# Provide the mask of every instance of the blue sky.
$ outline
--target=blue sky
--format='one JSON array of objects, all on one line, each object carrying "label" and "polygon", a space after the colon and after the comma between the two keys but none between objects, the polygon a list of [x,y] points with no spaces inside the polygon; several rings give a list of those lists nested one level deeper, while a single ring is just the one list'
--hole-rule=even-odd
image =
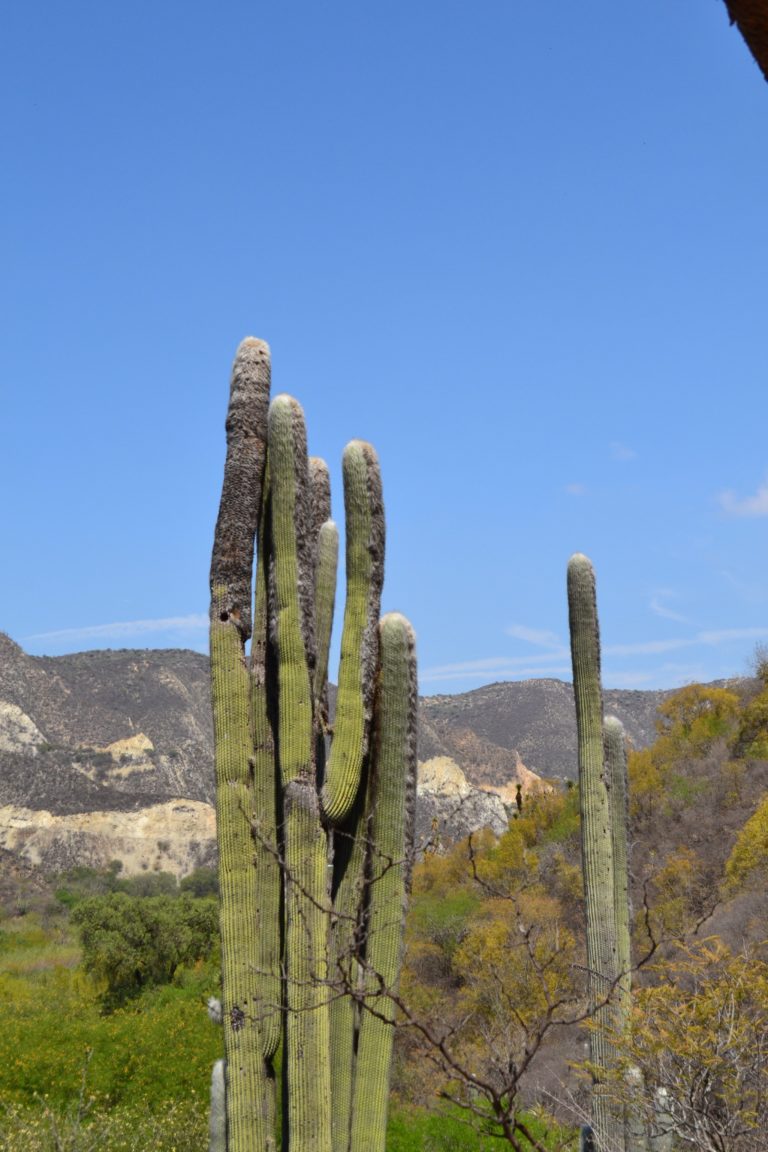
[{"label": "blue sky", "polygon": [[586,551],[596,567],[606,686],[658,687],[745,673],[756,642],[768,640],[768,441],[765,394],[765,302],[768,297],[768,89],[719,0],[561,3],[307,3],[47,3],[8,4],[0,20],[2,398],[0,626],[32,653],[55,654],[92,647],[206,647],[207,573],[223,463],[229,365],[240,338],[251,333],[271,342],[274,389],[298,395],[307,415],[310,449],[330,463],[341,520],[340,452],[353,436],[372,440],[381,458],[389,528],[384,608],[405,611],[417,628],[423,692],[456,692],[501,679],[569,675],[565,581],[568,556]]}]

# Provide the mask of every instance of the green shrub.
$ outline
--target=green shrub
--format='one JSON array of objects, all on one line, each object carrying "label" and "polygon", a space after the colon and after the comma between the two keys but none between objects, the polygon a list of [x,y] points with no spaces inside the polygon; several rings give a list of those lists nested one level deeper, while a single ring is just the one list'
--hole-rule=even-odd
[{"label": "green shrub", "polygon": [[207,959],[214,951],[218,937],[218,909],[215,900],[196,900],[187,895],[176,898],[165,896],[138,897],[119,892],[102,897],[92,897],[77,904],[72,911],[72,921],[79,934],[86,971],[105,984],[108,1000],[115,1003],[137,994],[146,986],[171,982],[178,967]]}]

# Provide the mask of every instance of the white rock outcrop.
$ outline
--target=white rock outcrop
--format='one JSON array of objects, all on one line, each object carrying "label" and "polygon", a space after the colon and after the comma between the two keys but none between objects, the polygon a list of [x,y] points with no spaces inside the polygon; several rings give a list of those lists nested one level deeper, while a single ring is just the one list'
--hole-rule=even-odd
[{"label": "white rock outcrop", "polygon": [[45,742],[45,738],[33,721],[21,708],[14,704],[6,701],[0,701],[0,750],[7,752],[34,752],[37,746]]},{"label": "white rock outcrop", "polygon": [[181,877],[200,865],[213,863],[215,856],[215,811],[212,806],[193,800],[179,799],[132,811],[97,811],[67,815],[55,815],[46,811],[8,806],[0,808],[0,847],[10,851],[31,863],[58,872],[76,865],[104,868],[113,860],[121,860],[123,875],[133,875],[149,870],[170,871]]}]

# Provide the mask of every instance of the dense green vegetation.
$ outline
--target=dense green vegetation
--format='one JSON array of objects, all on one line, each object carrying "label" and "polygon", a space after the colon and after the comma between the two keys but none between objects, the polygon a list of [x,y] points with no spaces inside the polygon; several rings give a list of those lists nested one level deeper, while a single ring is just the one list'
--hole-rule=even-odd
[{"label": "dense green vegetation", "polygon": [[[23,915],[6,915],[0,922],[0,1000],[4,1005],[0,1044],[0,1147],[10,1152],[196,1152],[206,1149],[209,1081],[212,1064],[221,1056],[221,1029],[209,1019],[205,1002],[219,990],[216,924],[208,923],[212,877],[201,871],[181,886],[161,876],[119,880],[116,868],[104,874],[80,868],[57,881],[57,899],[38,897]],[[458,1114],[418,1106],[401,1095],[392,1115],[388,1145],[389,1152],[415,1152],[422,1149],[481,1152],[499,1145],[493,1137],[480,1135]],[[190,909],[207,923],[207,931],[177,964],[159,963],[168,948],[151,929],[159,911],[166,922],[183,924]],[[87,956],[135,956],[139,942],[147,958],[141,981],[122,990],[131,994],[115,997],[115,978],[127,967],[122,960],[109,972],[87,960]],[[101,935],[111,943],[113,951],[94,949],[93,940]],[[538,1136],[545,1132],[547,1123],[534,1117],[529,1121]],[[122,920],[124,932],[110,919],[116,911]],[[146,929],[140,942],[135,939],[137,926]]]},{"label": "dense green vegetation", "polygon": [[94,981],[83,969],[80,949],[67,915],[31,912],[3,923],[0,938],[0,998],[5,1003],[0,1041],[0,1147],[20,1152],[66,1149],[79,1152],[92,1147],[114,1150],[149,1148],[183,1150],[203,1147],[210,1067],[220,1053],[221,1037],[204,1010],[205,997],[216,988],[216,973],[210,964],[198,963],[176,971],[173,985],[149,988],[140,998],[108,1013],[104,1007],[105,980]]}]

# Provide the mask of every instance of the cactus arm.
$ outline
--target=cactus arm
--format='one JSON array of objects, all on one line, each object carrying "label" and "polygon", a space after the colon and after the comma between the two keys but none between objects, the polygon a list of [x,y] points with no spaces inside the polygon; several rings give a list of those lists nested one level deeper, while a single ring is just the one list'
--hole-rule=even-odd
[{"label": "cactus arm", "polygon": [[283,786],[299,776],[311,777],[313,769],[313,700],[311,681],[314,668],[313,602],[314,586],[306,438],[302,409],[292,397],[277,396],[269,408],[269,446],[274,589],[273,615],[271,628],[278,654],[279,734],[278,738],[280,773]]},{"label": "cactus arm", "polygon": [[315,620],[316,648],[316,659],[314,691],[320,713],[321,725],[326,730],[328,725],[327,683],[330,645],[333,621],[338,561],[339,537],[337,525],[329,519],[321,527],[318,535],[315,592],[316,616]]},{"label": "cactus arm", "polygon": [[253,797],[250,779],[249,697],[250,679],[243,659],[241,639],[234,625],[212,626],[211,651],[218,784],[217,789],[217,831],[219,850],[220,906],[222,957],[224,1042],[227,1064],[228,1152],[261,1152],[270,1146],[268,1116],[272,1091],[271,1077],[264,1061],[264,1043],[260,1026],[260,1014],[251,1011],[258,985],[255,925],[259,923],[250,821]]},{"label": "cactus arm", "polygon": [[269,358],[267,345],[248,339],[239,346],[233,367],[227,425],[227,454],[220,510],[217,522],[211,566],[211,608],[210,639],[212,696],[216,757],[216,801],[219,856],[225,1053],[227,1060],[227,1126],[230,1152],[260,1152],[271,1147],[267,1114],[271,1089],[264,1059],[259,1017],[251,1012],[255,978],[254,925],[257,916],[250,821],[252,801],[250,706],[250,681],[244,655],[244,642],[250,631],[251,570],[264,464],[266,402],[269,385]]},{"label": "cactus arm", "polygon": [[308,463],[312,511],[312,527],[313,537],[316,538],[322,525],[331,518],[331,501],[330,478],[328,467],[325,461],[318,457],[310,457]]},{"label": "cactus arm", "polygon": [[611,811],[611,831],[614,889],[614,911],[616,927],[616,966],[619,977],[620,996],[618,1006],[621,1017],[621,1029],[628,1023],[631,974],[630,924],[631,918],[628,871],[628,819],[627,764],[624,727],[616,717],[607,716],[604,723],[604,745],[605,765]]},{"label": "cactus arm", "polygon": [[[593,1065],[604,1068],[612,1066],[614,1057],[608,1034],[614,1022],[614,1010],[611,1002],[606,1003],[617,977],[616,938],[610,802],[604,767],[602,691],[600,677],[600,648],[594,571],[587,557],[577,554],[571,557],[568,567],[568,603],[577,727],[583,873],[585,894],[590,1008],[597,1026],[590,1032],[590,1056]],[[592,1125],[599,1146],[623,1149],[623,1125],[600,1083],[594,1082],[592,1094]]]},{"label": "cactus arm", "polygon": [[254,971],[258,976],[254,1009],[260,1014],[264,1057],[270,1063],[278,1048],[281,1032],[281,874],[279,860],[277,766],[274,736],[275,719],[274,708],[270,706],[270,687],[276,675],[268,638],[268,578],[270,559],[271,517],[271,487],[268,460],[263,485],[262,511],[259,524],[253,632],[250,661],[251,712],[252,722],[252,823],[257,921],[254,926]]},{"label": "cactus arm", "polygon": [[315,543],[303,413],[295,399],[280,395],[270,405],[268,442],[271,495],[271,572],[273,596],[271,630],[278,657],[278,757],[283,796],[285,944],[285,1105],[286,1143],[292,1152],[330,1152],[330,1097],[329,1016],[327,979],[330,908],[327,836],[321,822],[315,775],[316,726],[312,683],[314,668],[314,603]]},{"label": "cactus arm", "polygon": [[366,1000],[361,1015],[356,1067],[350,1152],[384,1152],[394,1031],[395,1006],[390,994],[397,991],[403,952],[403,928],[406,910],[416,773],[416,712],[417,694],[415,638],[407,619],[391,612],[380,623],[380,669],[376,697],[372,759],[371,810],[371,848],[369,898],[365,945]]},{"label": "cactus arm", "polygon": [[352,441],[344,451],[343,466],[346,530],[346,596],[334,737],[321,799],[324,814],[331,823],[340,823],[350,811],[359,788],[363,762],[367,748],[373,701],[374,676],[377,660],[378,623],[383,575],[385,530],[379,466],[373,447],[361,441]]},{"label": "cactus arm", "polygon": [[226,426],[227,448],[222,493],[215,531],[210,582],[217,613],[222,622],[231,619],[236,623],[244,641],[250,636],[251,588],[253,557],[264,467],[270,382],[270,352],[266,342],[247,337],[238,348],[232,370]]},{"label": "cactus arm", "polygon": [[331,1061],[333,1084],[332,1115],[333,1152],[348,1152],[350,1136],[356,1046],[359,1022],[359,1012],[356,996],[360,981],[359,951],[365,889],[365,871],[370,837],[369,816],[369,766],[367,756],[362,769],[361,786],[351,812],[345,821],[333,831],[333,916],[330,940],[330,976],[333,993],[331,1005]]},{"label": "cactus arm", "polygon": [[325,461],[317,457],[309,457],[309,471],[312,513],[312,539],[315,545],[315,628],[316,660],[313,687],[316,703],[320,710],[321,727],[327,730],[328,720],[327,680],[329,651],[332,629],[336,590],[339,540],[337,527],[331,518],[331,502],[329,473]]},{"label": "cactus arm", "polygon": [[321,824],[318,800],[313,781],[299,777],[288,783],[284,795],[286,884],[285,889],[286,928],[286,1048],[285,1059],[287,1146],[293,1152],[331,1152],[331,1097],[328,965],[328,890],[327,838]]},{"label": "cactus arm", "polygon": [[[631,1026],[632,970],[631,951],[631,907],[629,885],[629,856],[628,837],[629,829],[626,737],[623,725],[617,717],[607,716],[604,723],[604,749],[606,776],[608,781],[611,812],[611,831],[614,878],[614,902],[616,926],[618,990],[615,1025],[618,1034],[628,1036]],[[642,1082],[642,1075],[637,1067],[631,1066],[626,1073],[627,1084],[630,1088],[630,1101],[625,1109],[625,1140],[626,1152],[648,1152],[643,1114],[631,1102]]]}]

